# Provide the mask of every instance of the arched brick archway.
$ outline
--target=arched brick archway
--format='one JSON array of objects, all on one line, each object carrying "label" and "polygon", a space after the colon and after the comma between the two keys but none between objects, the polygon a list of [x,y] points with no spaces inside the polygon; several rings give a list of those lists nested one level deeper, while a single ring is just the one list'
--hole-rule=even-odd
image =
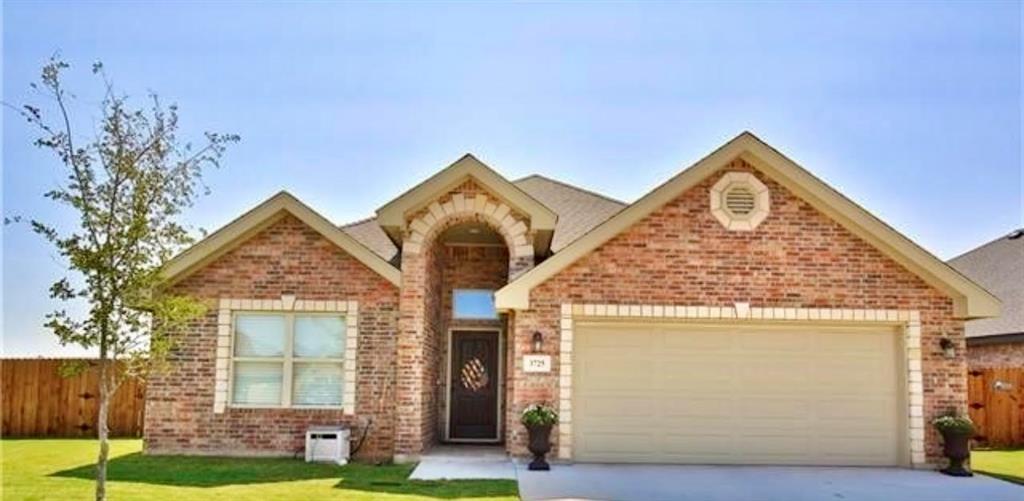
[{"label": "arched brick archway", "polygon": [[443,343],[448,325],[442,325],[443,290],[440,264],[442,260],[438,238],[450,227],[469,222],[484,223],[502,237],[508,249],[508,281],[529,269],[534,265],[533,238],[529,231],[529,221],[505,203],[485,193],[475,192],[466,193],[454,192],[436,200],[410,218],[403,234],[402,259],[402,284],[396,370],[396,460],[412,460],[438,440],[439,404],[444,397],[438,384],[443,378]]},{"label": "arched brick archway", "polygon": [[483,222],[500,234],[508,247],[510,260],[509,273],[509,280],[533,266],[534,260],[534,250],[531,237],[528,233],[528,224],[526,220],[501,201],[480,193],[470,196],[455,192],[448,200],[443,202],[435,201],[410,220],[402,248],[404,264],[404,256],[420,255],[444,230],[456,225],[467,222]]}]

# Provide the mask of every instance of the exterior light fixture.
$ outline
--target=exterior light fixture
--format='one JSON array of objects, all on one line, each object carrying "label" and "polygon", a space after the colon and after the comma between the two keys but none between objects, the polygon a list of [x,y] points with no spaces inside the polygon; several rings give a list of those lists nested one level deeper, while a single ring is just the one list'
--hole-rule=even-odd
[{"label": "exterior light fixture", "polygon": [[943,351],[944,357],[948,359],[956,358],[956,346],[953,340],[947,337],[940,338],[940,346]]},{"label": "exterior light fixture", "polygon": [[535,331],[532,338],[533,352],[538,353],[542,352],[543,346],[543,334],[539,331]]}]

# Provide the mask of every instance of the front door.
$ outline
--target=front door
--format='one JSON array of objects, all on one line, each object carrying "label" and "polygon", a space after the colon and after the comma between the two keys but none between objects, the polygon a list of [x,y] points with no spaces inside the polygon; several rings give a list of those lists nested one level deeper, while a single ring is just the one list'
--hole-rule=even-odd
[{"label": "front door", "polygon": [[498,440],[499,360],[498,331],[468,331],[452,330],[451,361],[449,439],[453,440],[492,441]]}]

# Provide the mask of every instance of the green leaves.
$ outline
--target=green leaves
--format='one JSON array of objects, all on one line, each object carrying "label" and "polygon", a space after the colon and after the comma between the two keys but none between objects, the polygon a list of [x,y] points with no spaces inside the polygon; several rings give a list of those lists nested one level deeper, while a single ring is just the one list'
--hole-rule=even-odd
[{"label": "green leaves", "polygon": [[521,422],[526,426],[547,426],[556,424],[558,420],[558,414],[553,408],[540,404],[535,404],[527,407],[523,412],[521,416]]},{"label": "green leaves", "polygon": [[940,432],[947,433],[954,433],[972,435],[975,429],[974,425],[970,418],[966,416],[960,416],[952,414],[940,416],[931,422]]},{"label": "green leaves", "polygon": [[[52,151],[61,168],[63,183],[44,194],[45,198],[71,210],[77,218],[73,226],[29,219],[30,228],[53,246],[57,254],[67,263],[69,273],[50,285],[50,297],[63,302],[83,302],[86,312],[75,317],[62,308],[47,315],[45,325],[64,343],[99,349],[103,356],[124,362],[122,376],[144,376],[149,368],[159,364],[173,347],[173,335],[206,312],[205,306],[191,297],[154,294],[163,264],[193,240],[186,227],[176,221],[184,209],[191,206],[199,194],[208,192],[201,179],[205,168],[218,165],[228,145],[239,140],[237,134],[205,133],[203,144],[193,149],[178,140],[178,107],[165,107],[153,93],[143,106],[137,106],[113,87],[100,62],[90,68],[101,80],[105,93],[99,105],[99,119],[85,142],[72,127],[73,96],[63,87],[62,75],[71,65],[54,57],[42,69],[40,81],[32,86],[48,98],[42,105],[26,104],[18,112],[40,132],[33,144]],[[18,217],[6,222],[20,222]]]}]

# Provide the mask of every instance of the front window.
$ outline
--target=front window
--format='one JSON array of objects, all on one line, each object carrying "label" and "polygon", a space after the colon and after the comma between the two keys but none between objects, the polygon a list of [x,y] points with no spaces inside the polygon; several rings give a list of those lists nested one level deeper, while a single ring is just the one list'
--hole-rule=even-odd
[{"label": "front window", "polygon": [[238,313],[234,319],[234,338],[232,395],[231,403],[241,406],[272,407],[340,407],[343,401],[344,375],[344,358],[346,326],[344,317],[338,315],[247,313]]},{"label": "front window", "polygon": [[498,317],[494,301],[494,291],[490,290],[476,289],[455,289],[453,292],[453,317],[457,319],[496,319]]}]

